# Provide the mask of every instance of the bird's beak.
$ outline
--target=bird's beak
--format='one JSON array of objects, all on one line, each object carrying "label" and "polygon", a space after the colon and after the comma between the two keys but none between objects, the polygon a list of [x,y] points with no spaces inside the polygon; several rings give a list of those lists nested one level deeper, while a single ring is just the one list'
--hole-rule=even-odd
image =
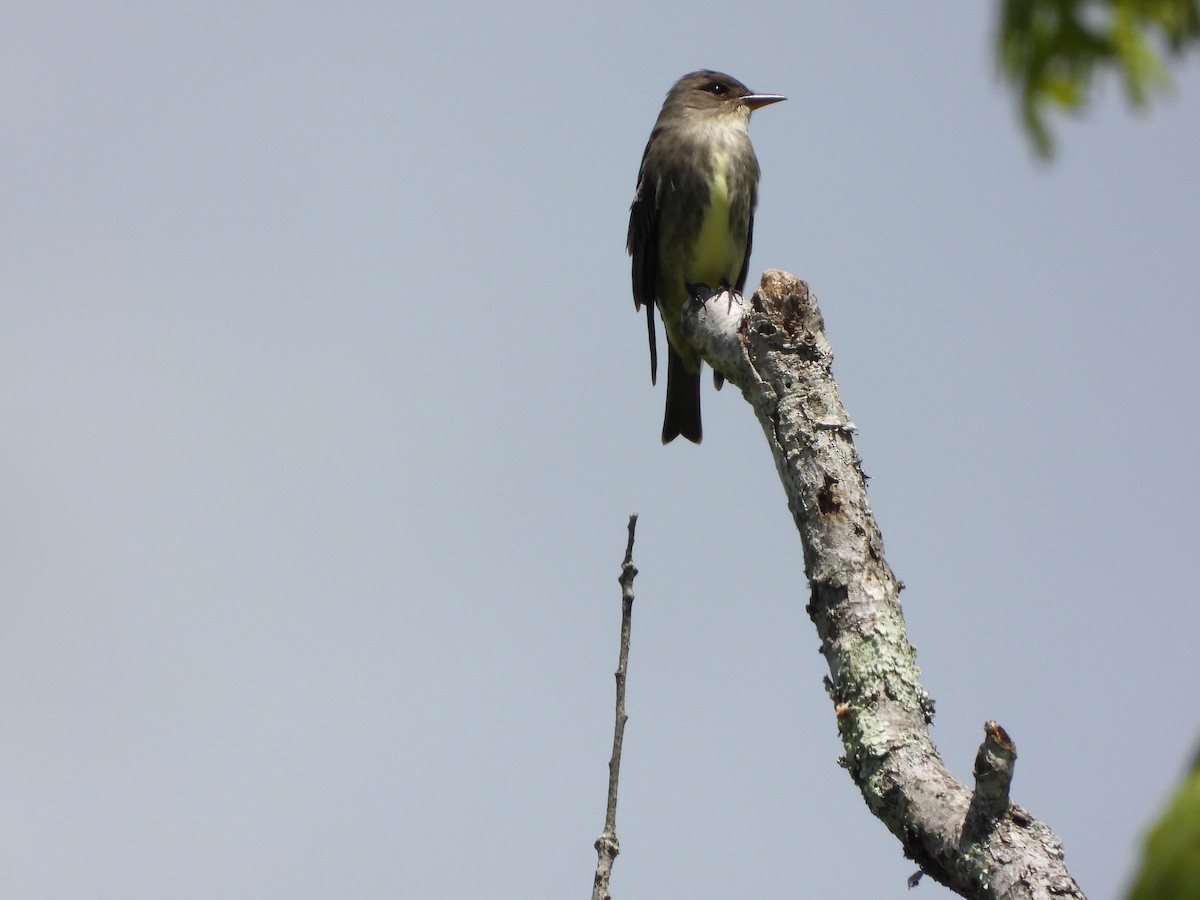
[{"label": "bird's beak", "polygon": [[749,94],[741,98],[742,102],[744,103],[752,110],[774,103],[786,100],[785,96],[772,94]]}]

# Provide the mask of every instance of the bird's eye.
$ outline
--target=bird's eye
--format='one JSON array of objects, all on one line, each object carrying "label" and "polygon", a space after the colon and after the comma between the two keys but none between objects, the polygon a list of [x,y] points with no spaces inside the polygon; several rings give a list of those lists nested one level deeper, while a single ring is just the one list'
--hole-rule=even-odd
[{"label": "bird's eye", "polygon": [[716,96],[722,96],[727,93],[728,89],[724,84],[717,82],[712,82],[706,86],[706,90]]}]

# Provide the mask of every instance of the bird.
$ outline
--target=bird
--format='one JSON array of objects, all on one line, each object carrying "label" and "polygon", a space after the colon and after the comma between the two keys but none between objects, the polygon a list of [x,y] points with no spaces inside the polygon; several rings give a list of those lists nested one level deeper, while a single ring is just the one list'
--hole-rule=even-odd
[{"label": "bird", "polygon": [[754,93],[734,77],[711,69],[684,74],[668,92],[643,153],[627,232],[627,250],[632,260],[632,289],[636,310],[646,307],[653,384],[657,377],[657,351],[653,308],[658,309],[668,341],[667,387],[661,443],[667,444],[680,435],[697,444],[701,442],[700,391],[701,356],[682,336],[682,311],[689,298],[700,293],[699,288],[743,290],[748,271],[760,170],[747,130],[752,110],[787,99],[779,94]]}]

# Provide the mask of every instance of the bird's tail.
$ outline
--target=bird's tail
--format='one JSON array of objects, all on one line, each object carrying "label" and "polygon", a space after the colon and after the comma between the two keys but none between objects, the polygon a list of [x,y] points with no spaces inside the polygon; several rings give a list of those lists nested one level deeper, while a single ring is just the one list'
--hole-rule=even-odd
[{"label": "bird's tail", "polygon": [[665,445],[680,435],[697,444],[701,442],[702,432],[700,409],[700,374],[688,372],[683,360],[676,352],[673,346],[669,346],[668,359],[668,374],[666,390],[666,402],[661,442]]}]

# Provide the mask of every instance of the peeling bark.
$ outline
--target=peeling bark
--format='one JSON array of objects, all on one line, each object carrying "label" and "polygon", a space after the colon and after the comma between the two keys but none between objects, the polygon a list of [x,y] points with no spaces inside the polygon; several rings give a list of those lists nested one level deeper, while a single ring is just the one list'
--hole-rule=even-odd
[{"label": "peeling bark", "polygon": [[859,788],[871,812],[889,828],[922,871],[964,897],[1011,900],[1085,897],[1066,869],[1061,844],[1049,828],[1009,800],[1008,792],[1016,757],[1016,747],[998,724],[988,721],[976,764],[974,791],[952,777],[928,734],[935,706],[921,684],[899,601],[901,586],[887,564],[853,440],[854,427],[843,407],[832,374],[832,352],[816,300],[806,283],[783,271],[768,270],[750,301],[725,291],[691,301],[684,313],[684,331],[714,369],[739,388],[754,409],[769,444],[801,539],[810,594],[806,609],[816,627],[830,672],[826,684],[846,753],[840,761]]}]

